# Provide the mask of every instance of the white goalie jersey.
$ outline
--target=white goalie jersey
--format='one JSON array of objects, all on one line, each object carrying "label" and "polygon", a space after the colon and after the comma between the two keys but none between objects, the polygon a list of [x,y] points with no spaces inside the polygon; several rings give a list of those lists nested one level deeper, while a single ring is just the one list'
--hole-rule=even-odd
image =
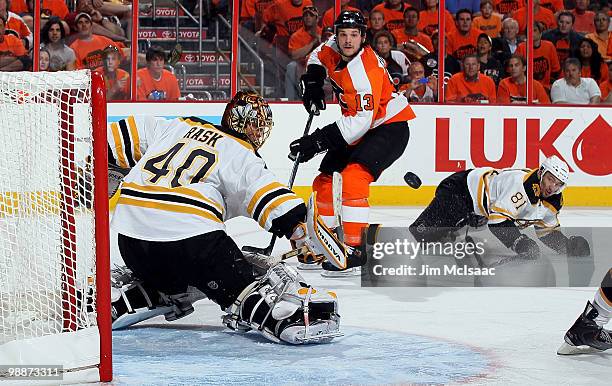
[{"label": "white goalie jersey", "polygon": [[538,236],[542,236],[559,226],[558,214],[563,202],[561,192],[546,198],[541,197],[539,178],[537,173],[538,169],[529,170],[519,169],[510,169],[498,170],[487,168],[477,168],[468,173],[467,180],[468,189],[472,198],[475,214],[487,217],[490,224],[496,224],[511,219],[520,229],[534,224]]},{"label": "white goalie jersey", "polygon": [[171,120],[149,116],[131,116],[108,125],[109,163],[131,170],[124,179],[111,225],[117,232],[134,238],[159,241],[175,241],[218,230],[225,230],[224,222],[232,217],[245,216],[253,218],[266,230],[274,230],[274,220],[304,203],[301,199],[279,182],[248,142],[221,128],[199,118],[178,118]]}]

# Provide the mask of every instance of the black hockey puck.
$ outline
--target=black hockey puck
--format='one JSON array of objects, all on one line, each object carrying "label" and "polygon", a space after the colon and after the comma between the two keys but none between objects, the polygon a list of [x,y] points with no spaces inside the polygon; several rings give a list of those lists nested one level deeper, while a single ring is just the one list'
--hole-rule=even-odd
[{"label": "black hockey puck", "polygon": [[410,171],[406,173],[404,177],[404,181],[411,187],[415,189],[417,189],[420,187],[422,183],[420,178],[415,174],[414,173]]}]

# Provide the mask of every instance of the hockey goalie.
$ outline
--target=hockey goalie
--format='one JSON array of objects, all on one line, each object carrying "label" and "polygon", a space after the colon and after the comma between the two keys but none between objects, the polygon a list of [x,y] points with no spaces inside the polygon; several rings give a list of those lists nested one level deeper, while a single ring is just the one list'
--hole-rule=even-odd
[{"label": "hockey goalie", "polygon": [[[118,233],[119,250],[127,268],[113,271],[113,304],[114,328],[124,327],[162,313],[168,320],[174,320],[193,312],[192,302],[205,296],[220,306],[227,314],[222,318],[225,325],[237,331],[255,330],[272,341],[296,344],[328,342],[339,335],[340,317],[335,293],[308,285],[296,271],[278,258],[263,256],[244,256],[236,244],[225,232],[225,220],[239,216],[251,217],[267,230],[280,237],[288,237],[301,250],[319,256],[341,269],[346,267],[347,250],[325,226],[317,214],[315,200],[311,197],[308,207],[291,191],[277,181],[257,152],[269,135],[273,124],[271,110],[266,101],[255,93],[239,91],[226,106],[220,127],[194,117],[169,120],[150,116],[125,118],[108,126],[109,161],[113,182],[123,179],[111,225]],[[254,260],[263,270],[254,270]]]}]

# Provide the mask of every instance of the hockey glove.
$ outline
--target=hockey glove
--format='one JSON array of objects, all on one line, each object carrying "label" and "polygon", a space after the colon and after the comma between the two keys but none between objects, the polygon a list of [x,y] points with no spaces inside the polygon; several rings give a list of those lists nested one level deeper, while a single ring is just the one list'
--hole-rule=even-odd
[{"label": "hockey glove", "polygon": [[522,234],[514,241],[512,248],[521,258],[530,259],[537,259],[540,255],[540,251],[539,247],[536,242],[526,235]]},{"label": "hockey glove", "polygon": [[302,163],[310,160],[317,154],[327,151],[331,146],[322,129],[317,129],[311,134],[303,137],[291,142],[289,158],[294,162],[299,156],[299,162]]},{"label": "hockey glove", "polygon": [[567,255],[571,257],[584,257],[590,255],[590,247],[587,240],[581,236],[570,236],[567,240],[566,245]]},{"label": "hockey glove", "polygon": [[317,111],[326,110],[325,95],[323,88],[324,80],[326,76],[326,72],[324,67],[317,65],[311,65],[308,66],[307,72],[302,75],[300,79],[300,88],[302,95],[302,101],[307,111],[310,112],[313,105],[315,106]]}]

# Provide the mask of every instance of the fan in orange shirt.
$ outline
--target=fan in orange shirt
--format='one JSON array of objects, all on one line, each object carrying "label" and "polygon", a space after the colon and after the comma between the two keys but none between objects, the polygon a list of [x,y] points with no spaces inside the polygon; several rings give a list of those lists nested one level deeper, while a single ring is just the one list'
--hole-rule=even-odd
[{"label": "fan in orange shirt", "polygon": [[147,67],[141,69],[136,72],[137,80],[137,100],[165,100],[169,101],[176,100],[180,97],[180,92],[177,78],[169,71],[164,69],[166,57],[165,51],[160,46],[152,46],[147,51],[146,55]]},{"label": "fan in orange shirt", "polygon": [[[425,0],[426,8],[419,13],[419,23],[417,27],[420,31],[431,37],[433,33],[439,30],[438,9],[438,0]],[[445,25],[445,31],[448,36],[456,30],[455,21],[449,11],[445,9],[444,11]]]},{"label": "fan in orange shirt", "polygon": [[23,42],[17,37],[11,34],[5,35],[5,24],[7,21],[6,16],[0,15],[0,71],[18,71],[27,70],[31,64],[31,60],[29,59]]},{"label": "fan in orange shirt", "polygon": [[276,31],[276,36],[283,36],[288,37],[296,31],[302,26],[302,20],[303,8],[306,6],[312,6],[312,0],[276,0],[264,11],[263,22]]},{"label": "fan in orange shirt", "polygon": [[608,75],[607,66],[604,62],[597,48],[597,44],[592,40],[588,38],[583,38],[580,42],[578,50],[572,54],[576,58],[581,62],[582,67],[581,76],[585,78],[593,78],[598,83],[608,80]]},{"label": "fan in orange shirt", "polygon": [[384,2],[375,6],[372,10],[377,10],[383,12],[386,26],[389,31],[393,31],[394,29],[403,28],[404,24],[404,12],[406,8],[405,4],[400,0],[385,0]]},{"label": "fan in orange shirt", "polygon": [[[533,0],[533,12],[535,20],[543,23],[546,27],[546,29],[553,29],[557,27],[557,22],[553,12],[545,8],[540,5],[540,0]],[[522,7],[512,13],[512,18],[516,20],[519,24],[519,34],[524,35],[526,34],[527,12],[527,7]]]},{"label": "fan in orange shirt", "polygon": [[415,8],[409,7],[404,12],[404,28],[398,29],[391,31],[395,39],[398,49],[402,51],[411,60],[418,60],[423,56],[428,54],[434,50],[431,40],[428,36],[421,32],[419,32],[417,27],[419,18],[419,12]]},{"label": "fan in orange shirt", "polygon": [[499,37],[502,27],[502,21],[500,16],[493,13],[493,4],[492,0],[483,0],[480,5],[481,15],[474,18],[473,23],[473,27],[487,34],[489,37],[494,38]]},{"label": "fan in orange shirt", "polygon": [[[525,75],[526,63],[524,57],[514,54],[508,61],[507,70],[510,76],[502,80],[499,85],[497,95],[497,102],[501,104],[527,103],[527,79]],[[532,86],[533,88],[533,103],[546,104],[550,104],[550,100],[542,84],[535,79]]]},{"label": "fan in orange shirt", "polygon": [[[328,10],[324,12],[322,22],[322,28],[333,27],[335,18],[335,10],[333,5]],[[340,0],[341,7],[340,11],[348,10],[351,11],[359,11],[359,9],[348,5],[351,0]]]},{"label": "fan in orange shirt", "polygon": [[32,46],[33,36],[30,30],[22,18],[17,14],[9,10],[9,4],[7,0],[0,0],[0,15],[4,16],[7,20],[5,26],[6,30],[10,30],[15,32],[20,39],[22,39],[26,48],[27,49]]},{"label": "fan in orange shirt", "polygon": [[526,5],[524,0],[494,0],[495,8],[497,12],[503,15],[507,16],[511,16],[512,12],[513,12]]},{"label": "fan in orange shirt", "polygon": [[[534,66],[533,75],[536,80],[540,81],[545,88],[549,90],[553,81],[557,79],[561,71],[561,68],[557,52],[554,45],[549,41],[541,39],[543,31],[545,27],[541,22],[535,22],[533,30],[533,42],[535,48],[532,53]],[[526,43],[523,42],[519,44],[515,53],[520,55],[526,58]]]},{"label": "fan in orange shirt", "polygon": [[601,103],[610,104],[612,104],[612,92],[611,94],[612,88],[612,62],[609,62],[607,66],[608,74],[608,80],[599,84],[599,85],[601,92]]},{"label": "fan in orange shirt", "polygon": [[562,10],[565,8],[563,0],[541,0],[540,3],[541,6],[546,8],[553,12],[553,14]]},{"label": "fan in orange shirt", "polygon": [[585,35],[585,37],[589,38],[595,42],[598,46],[598,50],[604,60],[607,61],[612,60],[612,52],[608,53],[608,47],[612,48],[612,31],[609,31],[610,21],[610,17],[607,12],[601,11],[597,11],[595,14],[594,25],[595,23],[595,32]]},{"label": "fan in orange shirt", "polygon": [[106,87],[106,96],[107,100],[128,100],[130,96],[130,76],[126,71],[119,68],[121,60],[121,54],[113,45],[104,50],[103,57],[104,66],[96,68],[96,71],[102,74],[104,78]]},{"label": "fan in orange shirt", "polygon": [[70,46],[75,52],[77,69],[89,69],[94,70],[102,65],[102,55],[104,50],[109,46],[115,46],[121,53],[121,49],[124,48],[122,43],[115,42],[108,38],[101,36],[92,34],[92,20],[90,15],[86,13],[80,13],[76,16],[75,20],[79,34],[78,37]]},{"label": "fan in orange shirt", "polygon": [[455,74],[449,79],[446,90],[445,101],[449,103],[496,103],[496,89],[494,81],[489,77],[480,73],[480,63],[477,56],[471,54],[463,57],[463,72]]},{"label": "fan in orange shirt", "polygon": [[446,49],[449,54],[459,60],[462,60],[467,55],[475,54],[478,36],[480,35],[481,31],[472,27],[472,14],[469,10],[465,9],[457,12],[456,16],[457,26],[457,30],[447,37]]}]

